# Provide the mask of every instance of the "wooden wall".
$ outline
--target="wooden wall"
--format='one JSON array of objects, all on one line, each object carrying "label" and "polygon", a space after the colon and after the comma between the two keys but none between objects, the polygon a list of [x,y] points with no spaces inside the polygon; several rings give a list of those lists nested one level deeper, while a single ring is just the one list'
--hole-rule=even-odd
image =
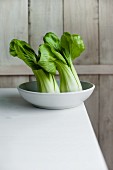
[{"label": "wooden wall", "polygon": [[37,52],[37,46],[42,42],[42,37],[46,32],[51,31],[55,32],[56,34],[61,35],[64,31],[68,31],[72,33],[76,33],[80,34],[83,38],[85,42],[86,46],[86,52],[78,59],[74,62],[77,70],[80,76],[80,80],[85,80],[93,82],[96,86],[95,91],[91,97],[87,100],[86,105],[91,121],[98,139],[107,163],[110,170],[113,170],[113,0],[9,0],[0,0],[0,21],[1,25],[0,30],[0,87],[15,87],[21,83],[27,81],[34,79],[31,72],[24,64],[24,63],[16,58],[10,57],[8,50],[9,46],[9,43],[12,38],[17,38],[25,40],[29,42]]}]

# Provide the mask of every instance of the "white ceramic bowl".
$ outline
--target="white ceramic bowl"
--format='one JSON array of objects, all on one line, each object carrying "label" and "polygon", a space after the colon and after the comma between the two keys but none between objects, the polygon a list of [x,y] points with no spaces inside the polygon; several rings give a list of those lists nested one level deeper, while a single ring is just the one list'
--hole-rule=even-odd
[{"label": "white ceramic bowl", "polygon": [[37,92],[37,85],[36,81],[31,81],[33,82],[28,82],[21,84],[18,88],[18,90],[20,94],[25,100],[34,105],[37,107],[49,109],[62,109],[75,107],[79,105],[87,99],[92,93],[95,87],[95,85],[89,82],[85,82],[81,81],[82,86],[83,90],[81,91],[75,92],[57,93],[43,93]]}]

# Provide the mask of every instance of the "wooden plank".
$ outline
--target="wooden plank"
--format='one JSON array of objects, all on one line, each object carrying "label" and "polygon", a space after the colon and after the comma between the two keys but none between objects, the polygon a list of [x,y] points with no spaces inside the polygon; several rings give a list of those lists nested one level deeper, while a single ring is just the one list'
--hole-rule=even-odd
[{"label": "wooden plank", "polygon": [[[4,0],[0,0],[0,21],[1,25],[0,34],[0,68],[2,65],[2,68],[0,70],[1,71],[3,67],[8,73],[8,67],[12,68],[12,72],[14,72],[13,67],[13,65],[16,71],[16,65],[25,65],[22,61],[17,58],[11,57],[9,54],[9,44],[11,40],[11,39],[15,38],[22,39],[27,41],[28,39],[28,0],[10,0],[12,1]],[[1,76],[0,79],[0,87],[14,87],[18,84],[22,82],[27,80],[28,82],[28,77],[20,76],[19,77],[13,76]],[[9,71],[10,73],[10,68]],[[6,75],[8,74],[3,74]]]},{"label": "wooden plank", "polygon": [[29,80],[29,76],[0,76],[0,88],[11,88],[19,86],[21,83],[28,82]]},{"label": "wooden plank", "polygon": [[45,33],[51,31],[51,32],[55,32],[56,34],[61,35],[63,31],[63,24],[62,7],[62,0],[36,0],[32,0],[30,6],[30,38],[30,42],[33,47],[36,51],[38,50],[38,46],[41,42],[42,44],[42,39]]},{"label": "wooden plank", "polygon": [[100,145],[102,149],[103,153],[109,168],[109,170],[113,170],[113,76],[109,75],[111,76],[101,76],[100,79],[100,111],[99,120],[100,124],[99,129],[99,135],[100,133],[99,139]]},{"label": "wooden plank", "polygon": [[[92,75],[106,75],[113,74],[113,65],[75,65],[75,67],[79,75],[80,74],[89,75],[89,74]],[[0,75],[33,75],[33,74],[32,70],[29,67],[25,66],[19,65],[17,66],[6,66],[8,67],[1,66],[0,69]],[[57,74],[58,76],[58,71]]]},{"label": "wooden plank", "polygon": [[10,41],[14,38],[22,39],[27,41],[28,39],[28,4],[27,0],[10,0],[12,1],[4,0],[0,0],[0,21],[2,28],[1,26],[0,33],[0,66],[11,65],[17,65],[22,64],[24,63],[20,60],[16,58],[11,57],[9,54],[9,45]]},{"label": "wooden plank", "polygon": [[113,64],[113,0],[99,0],[99,24],[100,40],[100,63],[103,64]]},{"label": "wooden plank", "polygon": [[68,31],[72,33],[76,33],[81,35],[82,36],[86,46],[86,51],[82,54],[80,58],[76,59],[75,63],[80,64],[97,64],[99,59],[98,58],[98,1],[96,0],[64,0],[64,31]]},{"label": "wooden plank", "polygon": [[[99,118],[100,123],[99,130],[99,141],[105,158],[109,168],[109,170],[113,170],[113,76],[109,75],[105,76],[100,75],[100,113]],[[99,23],[100,43],[100,64],[113,64],[113,40],[113,16],[113,0],[99,0]]]},{"label": "wooden plank", "polygon": [[84,75],[79,75],[80,79],[80,80],[84,81],[88,81],[93,83],[94,85],[95,83],[95,89],[93,93],[89,99],[87,99],[85,103],[89,116],[90,119],[95,132],[98,139],[98,128],[99,120],[98,122],[99,107],[99,89],[98,76],[96,75],[86,75],[88,76]]}]

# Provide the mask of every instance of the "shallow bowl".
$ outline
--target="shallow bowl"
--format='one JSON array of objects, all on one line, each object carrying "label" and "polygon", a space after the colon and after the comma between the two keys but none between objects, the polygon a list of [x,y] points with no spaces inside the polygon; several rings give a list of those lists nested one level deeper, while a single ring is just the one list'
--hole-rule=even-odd
[{"label": "shallow bowl", "polygon": [[25,100],[34,105],[37,107],[48,109],[62,109],[71,108],[79,106],[83,102],[91,95],[95,87],[95,85],[89,82],[85,82],[81,81],[82,86],[83,90],[81,91],[74,92],[58,93],[43,93],[37,92],[37,85],[36,81],[31,81],[33,82],[28,82],[21,84],[18,88],[18,90],[20,94]]}]

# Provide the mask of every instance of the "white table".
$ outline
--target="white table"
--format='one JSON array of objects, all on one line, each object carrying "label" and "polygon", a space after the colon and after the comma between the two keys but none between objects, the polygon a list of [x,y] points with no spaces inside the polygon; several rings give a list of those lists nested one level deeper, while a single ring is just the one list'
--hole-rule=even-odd
[{"label": "white table", "polygon": [[50,110],[38,109],[24,101],[19,95],[16,89],[0,89],[0,170],[107,170],[107,168],[98,144],[94,133],[87,114],[84,104],[78,107],[70,109],[62,110]]}]

